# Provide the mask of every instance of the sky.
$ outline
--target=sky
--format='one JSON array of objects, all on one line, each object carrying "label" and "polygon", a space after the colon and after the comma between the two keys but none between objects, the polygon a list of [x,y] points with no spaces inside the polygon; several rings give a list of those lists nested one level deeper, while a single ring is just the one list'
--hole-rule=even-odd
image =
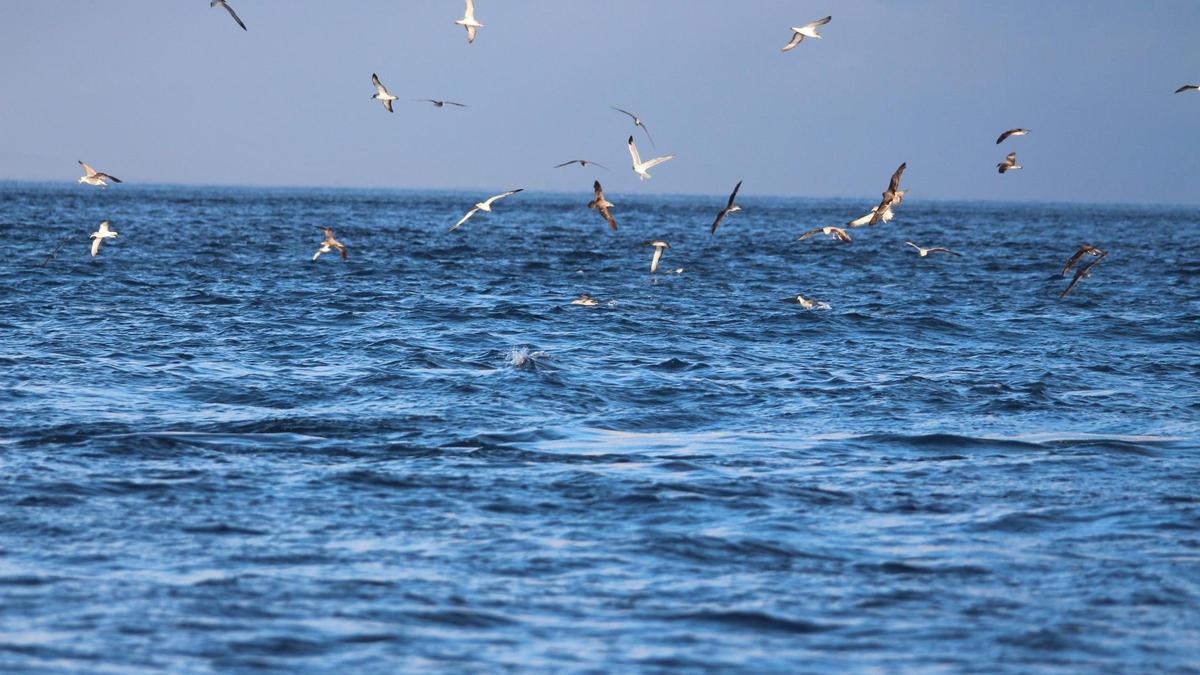
[{"label": "sky", "polygon": [[[246,33],[207,0],[44,0],[7,4],[0,30],[0,180],[75,181],[80,158],[131,183],[461,189],[490,194],[512,188],[585,192],[597,177],[613,192],[725,194],[741,179],[744,194],[876,198],[901,160],[911,198],[1200,204],[1200,93],[1172,94],[1184,82],[1200,83],[1200,3],[1193,0],[1015,0],[1002,3],[948,0],[477,0],[477,17],[485,26],[472,46],[454,21],[463,15],[462,0],[229,0],[250,29]],[[678,158],[651,171],[654,179],[640,183],[630,169],[626,138],[633,133],[644,157],[674,153]],[[823,36],[782,54],[790,29],[829,14]],[[399,99],[392,115],[370,98],[374,71]],[[610,105],[639,113],[653,134],[656,148]],[[1024,170],[1000,176],[995,165],[1014,149]],[[550,167],[576,157],[600,162],[612,170]],[[439,108],[409,100],[428,97],[462,101],[469,108]],[[995,145],[1001,130],[1027,126],[1033,133]]]}]

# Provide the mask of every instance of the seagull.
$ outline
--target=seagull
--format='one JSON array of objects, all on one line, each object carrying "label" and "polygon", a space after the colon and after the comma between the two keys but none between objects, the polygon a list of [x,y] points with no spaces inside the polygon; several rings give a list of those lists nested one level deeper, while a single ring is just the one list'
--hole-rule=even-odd
[{"label": "seagull", "polygon": [[785,298],[784,301],[791,303],[798,304],[805,309],[810,310],[818,308],[828,308],[829,306],[825,303],[806,298],[804,296],[797,294],[797,296]]},{"label": "seagull", "polygon": [[844,229],[833,226],[825,226],[816,228],[806,232],[799,237],[797,241],[804,240],[818,234],[823,234],[828,235],[833,239],[848,243],[853,240]]},{"label": "seagull", "polygon": [[463,19],[454,22],[454,23],[465,27],[468,39],[468,44],[473,43],[478,28],[482,28],[483,24],[478,22],[475,18],[474,0],[466,0],[465,7],[465,13]]},{"label": "seagull", "polygon": [[572,164],[578,164],[582,167],[586,168],[590,163],[606,170],[609,168],[591,160],[579,159],[575,159],[554,166],[553,168],[560,168],[568,166]]},{"label": "seagull", "polygon": [[735,199],[742,184],[742,181],[739,181],[729,198],[726,207],[718,213],[712,225],[710,234],[714,234],[719,225],[726,216],[731,213],[742,210],[740,206],[735,203]]},{"label": "seagull", "polygon": [[1000,174],[1003,174],[1010,170],[1018,170],[1022,168],[1022,166],[1016,163],[1016,152],[1012,152],[1007,155],[1005,162],[997,164],[998,170]]},{"label": "seagull", "polygon": [[817,28],[830,22],[832,17],[828,16],[803,26],[792,28],[793,34],[790,42],[783,47],[781,51],[786,52],[796,47],[806,37],[821,39],[822,36],[817,32]]},{"label": "seagull", "polygon": [[1098,256],[1102,254],[1102,250],[1087,243],[1083,243],[1067,262],[1059,276],[1065,276],[1068,271],[1085,255]]},{"label": "seagull", "polygon": [[1023,136],[1030,133],[1030,129],[1018,128],[1014,128],[1004,132],[997,138],[996,144],[1000,144],[1008,138],[1012,136]]},{"label": "seagull", "polygon": [[220,6],[224,8],[232,17],[235,21],[244,31],[247,30],[246,26],[233,9],[225,0],[212,0],[210,3],[210,8]]},{"label": "seagull", "polygon": [[99,226],[98,230],[90,235],[93,240],[91,247],[91,256],[94,257],[98,254],[101,244],[101,242],[105,239],[118,237],[118,233],[109,229],[109,221],[103,221]]},{"label": "seagull", "polygon": [[381,82],[377,75],[372,73],[372,82],[378,91],[370,97],[374,99],[380,100],[389,113],[394,112],[393,107],[393,101],[398,100],[398,97],[392,96]]},{"label": "seagull", "polygon": [[899,185],[902,175],[906,168],[906,163],[902,163],[893,174],[888,188],[882,195],[882,200],[868,222],[871,225],[875,225],[882,217],[885,212],[890,210],[891,206],[900,204],[903,197],[903,191],[899,191]]},{"label": "seagull", "polygon": [[1086,266],[1081,266],[1077,271],[1068,287],[1063,292],[1060,296],[1060,299],[1064,297],[1070,293],[1078,282],[1082,279],[1090,276],[1091,270],[1099,263],[1100,263],[1108,252],[1100,251],[1098,257]]},{"label": "seagull", "polygon": [[600,181],[596,180],[593,187],[594,187],[595,198],[587,204],[589,209],[596,208],[614,232],[618,229],[617,223],[612,215],[610,210],[614,205],[605,199]]},{"label": "seagull", "polygon": [[92,167],[81,161],[77,161],[85,171],[85,175],[79,178],[77,182],[105,188],[107,187],[106,179],[110,180],[114,183],[121,183],[121,180],[109,174],[95,171]]},{"label": "seagull", "polygon": [[331,228],[327,227],[322,227],[325,237],[320,247],[313,255],[312,260],[316,261],[321,254],[330,252],[335,249],[339,252],[343,261],[347,260],[347,253],[346,248],[342,243],[335,239]]},{"label": "seagull", "polygon": [[472,209],[459,221],[455,225],[449,229],[451,233],[460,227],[478,211],[492,212],[492,203],[503,198],[523,191],[523,188],[513,190],[488,198],[485,202],[476,203]]},{"label": "seagull", "polygon": [[439,109],[447,105],[461,107],[468,107],[464,104],[447,100],[425,99],[413,99],[422,102],[429,102]]},{"label": "seagull", "polygon": [[629,135],[628,142],[628,147],[632,158],[633,170],[639,177],[643,181],[651,177],[648,170],[664,162],[674,159],[674,155],[656,158],[642,162],[633,137]]},{"label": "seagull", "polygon": [[1190,90],[1195,91],[1200,91],[1200,84],[1185,84],[1177,89],[1174,93],[1179,93]]},{"label": "seagull", "polygon": [[651,261],[650,272],[654,274],[657,270],[663,251],[671,246],[666,242],[659,240],[653,240],[644,242],[645,245],[653,246],[655,250]]},{"label": "seagull", "polygon": [[585,293],[582,294],[570,303],[574,305],[591,306],[595,306],[601,303],[589,295]]},{"label": "seagull", "polygon": [[653,147],[657,147],[653,140],[648,129],[640,117],[628,111],[615,107],[611,108],[630,117],[636,126],[641,127],[651,142]]},{"label": "seagull", "polygon": [[932,253],[941,252],[961,257],[961,254],[943,247],[923,248],[910,241],[905,241],[906,244],[916,249],[920,257],[925,257]]}]

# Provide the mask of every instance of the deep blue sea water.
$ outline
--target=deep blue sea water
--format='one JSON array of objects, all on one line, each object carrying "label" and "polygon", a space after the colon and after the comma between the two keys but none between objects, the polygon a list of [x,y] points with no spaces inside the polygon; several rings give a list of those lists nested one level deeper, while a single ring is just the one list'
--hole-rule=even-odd
[{"label": "deep blue sea water", "polygon": [[[612,234],[587,203],[590,177],[577,195],[518,194],[449,235],[446,231],[483,194],[0,185],[0,630],[0,671],[582,671],[1193,671],[1200,665],[1200,209],[905,201],[892,224],[852,230],[854,243],[795,239],[803,230],[860,216],[872,201],[756,198],[750,185],[715,237],[707,229],[725,197],[663,197],[610,193],[621,229]],[[1109,256],[1064,300],[1061,266],[1082,240],[1105,247]],[[317,225],[332,225],[351,258],[310,260],[322,237]],[[88,234],[106,218],[120,234],[90,259]],[[958,249],[965,256],[918,258],[903,240]],[[648,274],[651,236],[670,241],[660,275]],[[812,312],[782,300],[800,292],[830,305]],[[603,301],[597,308],[569,304],[582,291]]]}]

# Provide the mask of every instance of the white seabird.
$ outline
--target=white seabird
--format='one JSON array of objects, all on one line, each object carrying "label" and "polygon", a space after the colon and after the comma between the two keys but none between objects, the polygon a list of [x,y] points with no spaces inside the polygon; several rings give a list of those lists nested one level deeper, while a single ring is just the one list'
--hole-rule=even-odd
[{"label": "white seabird", "polygon": [[601,304],[597,300],[593,298],[587,293],[582,294],[570,303],[574,305],[591,306],[595,306]]},{"label": "white seabird", "polygon": [[246,26],[230,5],[224,0],[212,0],[210,3],[210,8],[220,6],[224,8],[244,31],[247,30]]},{"label": "white seabird", "polygon": [[489,198],[483,202],[477,203],[474,206],[464,217],[448,230],[451,232],[455,231],[474,215],[479,211],[492,212],[492,203],[503,198],[523,191],[523,188],[512,190]]},{"label": "white seabird", "polygon": [[476,37],[477,29],[485,26],[476,20],[475,15],[474,0],[466,0],[465,5],[465,13],[463,19],[455,21],[454,23],[465,27],[468,39],[468,44],[472,44]]},{"label": "white seabird", "polygon": [[650,272],[654,274],[657,270],[664,250],[670,247],[667,242],[660,240],[653,240],[644,242],[645,245],[653,246],[655,250],[651,261]]},{"label": "white seabird", "polygon": [[910,241],[905,241],[906,244],[916,249],[920,257],[927,257],[930,253],[941,252],[961,257],[963,255],[961,254],[943,247],[923,248]]},{"label": "white seabird", "polygon": [[122,183],[121,180],[109,174],[95,171],[92,167],[85,163],[77,160],[85,172],[85,175],[79,178],[77,182],[105,188],[108,186],[105,180],[110,180],[114,183]]},{"label": "white seabird", "polygon": [[340,242],[334,238],[333,230],[328,227],[322,227],[325,237],[320,247],[313,255],[312,260],[316,261],[318,257],[324,253],[328,253],[335,249],[339,252],[342,260],[347,260],[347,251],[345,246]]},{"label": "white seabird", "polygon": [[370,97],[374,100],[380,100],[389,113],[394,112],[392,101],[398,100],[398,97],[392,96],[381,82],[377,75],[378,74],[372,73],[372,82],[378,91]]},{"label": "white seabird", "polygon": [[645,180],[651,178],[648,170],[660,164],[675,158],[675,155],[655,158],[644,162],[641,159],[635,143],[633,137],[629,135],[628,142],[628,147],[631,154],[633,171],[639,176],[640,180]]},{"label": "white seabird", "polygon": [[803,26],[791,28],[793,35],[789,43],[784,46],[781,51],[785,52],[794,48],[802,42],[805,37],[820,39],[823,37],[815,29],[830,22],[832,17],[828,16]]},{"label": "white seabird", "polygon": [[[874,206],[868,213],[861,217],[847,223],[847,227],[858,227],[868,225],[878,210],[878,206]],[[883,214],[879,219],[880,222],[886,223],[891,221],[894,217],[894,212],[890,204],[884,208]],[[901,190],[896,193],[896,204],[901,203],[903,197],[907,192],[907,190]]]},{"label": "white seabird", "polygon": [[844,229],[834,226],[823,226],[808,231],[799,236],[797,241],[801,241],[821,233],[829,236],[833,239],[848,243],[852,241],[851,237]]},{"label": "white seabird", "polygon": [[103,239],[114,238],[118,236],[117,232],[109,229],[110,221],[103,221],[99,226],[98,230],[90,235],[93,240],[91,246],[91,256],[94,257],[98,254]]}]

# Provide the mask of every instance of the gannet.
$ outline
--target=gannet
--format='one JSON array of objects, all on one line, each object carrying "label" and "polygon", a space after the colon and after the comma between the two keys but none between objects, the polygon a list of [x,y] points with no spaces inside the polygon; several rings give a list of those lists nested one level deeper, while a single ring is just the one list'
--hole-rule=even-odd
[{"label": "gannet", "polygon": [[717,215],[711,227],[710,234],[714,234],[719,225],[726,216],[731,213],[742,210],[740,206],[735,203],[735,199],[742,184],[742,181],[739,181],[728,199],[727,205]]},{"label": "gannet", "polygon": [[643,163],[632,136],[628,137],[628,147],[631,155],[633,171],[639,176],[640,180],[645,180],[651,178],[648,170],[664,162],[674,159],[675,155],[654,158]]},{"label": "gannet", "polygon": [[1014,128],[1004,132],[997,138],[996,144],[999,144],[1011,136],[1024,136],[1031,132],[1029,129],[1019,128]]},{"label": "gannet", "polygon": [[114,183],[121,183],[121,180],[109,174],[95,171],[92,167],[81,161],[77,161],[85,171],[85,175],[79,178],[77,182],[105,188],[107,187],[106,179],[110,180]]},{"label": "gannet", "polygon": [[587,204],[589,209],[596,208],[614,232],[617,230],[618,226],[610,210],[614,205],[605,199],[600,181],[596,180],[594,183],[594,190],[595,198]]},{"label": "gannet", "polygon": [[961,257],[961,254],[943,247],[923,248],[910,241],[905,241],[906,244],[916,249],[920,257],[925,257],[932,253],[941,252]]},{"label": "gannet", "polygon": [[662,254],[664,250],[670,247],[667,242],[659,240],[653,240],[644,242],[645,245],[653,246],[655,250],[651,261],[650,272],[654,273],[657,271]]},{"label": "gannet", "polygon": [[889,207],[897,205],[901,203],[903,196],[903,191],[899,191],[899,185],[902,175],[906,168],[906,162],[901,164],[892,176],[888,188],[882,195],[883,198],[868,222],[871,225],[875,225],[881,218],[883,214]]},{"label": "gannet", "polygon": [[398,97],[392,96],[381,82],[377,75],[372,73],[372,82],[378,91],[370,97],[371,99],[380,100],[389,113],[394,112],[392,101],[398,100]]},{"label": "gannet", "polygon": [[247,29],[244,23],[229,4],[224,0],[212,0],[210,3],[210,8],[220,6],[224,8],[232,17],[239,26],[245,31]]},{"label": "gannet", "polygon": [[465,27],[467,34],[469,44],[473,43],[478,28],[482,28],[484,25],[476,20],[475,15],[474,0],[466,0],[465,7],[465,13],[463,19],[454,22],[454,23]]},{"label": "gannet", "polygon": [[640,117],[628,111],[615,107],[611,108],[630,117],[636,126],[642,128],[644,132],[652,143],[652,147],[656,147],[656,145],[652,138],[648,129]]},{"label": "gannet", "polygon": [[848,233],[841,228],[833,226],[825,226],[813,229],[806,232],[799,237],[796,241],[801,241],[821,233],[829,236],[833,239],[848,243],[853,240]]},{"label": "gannet", "polygon": [[109,229],[110,221],[103,221],[99,226],[98,230],[89,236],[93,239],[91,247],[91,256],[94,257],[98,254],[101,244],[101,242],[105,239],[118,237],[118,233]]},{"label": "gannet", "polygon": [[317,251],[313,255],[312,260],[316,261],[321,254],[330,252],[335,249],[339,252],[342,260],[347,260],[347,252],[346,248],[342,243],[335,239],[331,228],[327,227],[322,227],[324,234],[324,240]]},{"label": "gannet", "polygon": [[523,191],[523,188],[511,190],[502,194],[496,195],[489,198],[483,202],[477,203],[474,206],[462,219],[449,229],[451,233],[461,226],[476,213],[480,211],[491,212],[491,206],[493,202],[503,198]]},{"label": "gannet", "polygon": [[817,28],[830,22],[832,17],[828,16],[800,27],[792,27],[793,35],[789,43],[784,46],[781,51],[786,52],[796,47],[806,37],[821,39],[822,36],[817,32]]},{"label": "gannet", "polygon": [[1018,170],[1022,168],[1021,165],[1016,163],[1016,152],[1010,152],[1007,156],[1005,161],[997,164],[999,174],[1003,174],[1011,170]]}]

